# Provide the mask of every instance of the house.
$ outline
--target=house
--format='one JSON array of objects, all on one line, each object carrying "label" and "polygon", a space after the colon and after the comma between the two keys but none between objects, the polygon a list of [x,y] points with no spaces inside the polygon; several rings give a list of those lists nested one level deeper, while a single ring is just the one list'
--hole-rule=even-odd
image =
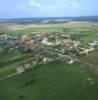
[{"label": "house", "polygon": [[34,66],[38,64],[38,60],[34,60],[30,63],[33,64]]},{"label": "house", "polygon": [[96,47],[98,45],[98,41],[94,41],[90,43],[87,44],[92,47]]},{"label": "house", "polygon": [[58,45],[62,43],[61,40],[56,38],[56,45]]},{"label": "house", "polygon": [[44,38],[42,41],[43,44],[49,46],[55,45],[55,43],[51,42],[50,41],[49,43],[47,38]]},{"label": "house", "polygon": [[25,68],[23,67],[20,67],[16,68],[17,73],[20,74],[24,72],[25,70]]},{"label": "house", "polygon": [[74,59],[73,61],[72,59],[67,63],[70,64],[74,63]]},{"label": "house", "polygon": [[0,33],[0,39],[7,39],[8,37],[6,34],[2,33]]},{"label": "house", "polygon": [[89,48],[80,48],[83,50],[78,53],[80,54],[85,54],[89,55],[87,54],[95,49],[91,47]]},{"label": "house", "polygon": [[47,62],[48,59],[45,57],[43,58],[43,62]]},{"label": "house", "polygon": [[25,69],[29,69],[32,68],[31,65],[32,64],[25,64],[24,67]]},{"label": "house", "polygon": [[29,39],[27,36],[28,35],[22,35],[21,38],[22,43],[23,42]]}]

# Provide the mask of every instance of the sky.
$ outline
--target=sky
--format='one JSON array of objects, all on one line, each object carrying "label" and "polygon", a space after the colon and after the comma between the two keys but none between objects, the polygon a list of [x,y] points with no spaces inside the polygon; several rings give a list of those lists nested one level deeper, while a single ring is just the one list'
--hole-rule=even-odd
[{"label": "sky", "polygon": [[97,12],[98,14],[98,0],[0,0],[0,18],[19,18],[36,17],[67,17],[84,16],[91,16],[98,15]]}]

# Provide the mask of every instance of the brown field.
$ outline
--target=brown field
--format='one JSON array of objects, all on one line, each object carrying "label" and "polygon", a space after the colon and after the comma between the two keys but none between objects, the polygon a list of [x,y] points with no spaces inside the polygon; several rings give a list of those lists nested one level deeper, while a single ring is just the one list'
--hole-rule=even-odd
[{"label": "brown field", "polygon": [[98,51],[93,51],[93,52],[86,56],[81,59],[86,62],[91,64],[98,65]]},{"label": "brown field", "polygon": [[73,28],[87,28],[96,27],[94,28],[98,27],[98,23],[86,22],[87,21],[83,22],[82,21],[78,22],[74,21],[74,22],[63,23],[55,24],[25,24],[27,25],[20,24],[16,24],[12,23],[8,24],[10,23],[0,24],[0,30],[8,30],[12,31],[10,30],[14,31],[15,29],[15,31],[27,29],[32,28],[38,28],[36,27],[43,28],[47,27],[45,28],[50,27],[60,27]]}]

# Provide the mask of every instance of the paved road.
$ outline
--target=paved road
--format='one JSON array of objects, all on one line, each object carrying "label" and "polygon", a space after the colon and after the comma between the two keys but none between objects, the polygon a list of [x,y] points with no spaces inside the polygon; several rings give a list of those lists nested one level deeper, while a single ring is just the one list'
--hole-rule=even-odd
[{"label": "paved road", "polygon": [[11,74],[6,76],[2,78],[0,78],[0,81],[8,79],[17,75],[18,75],[20,74],[16,72],[16,73]]}]

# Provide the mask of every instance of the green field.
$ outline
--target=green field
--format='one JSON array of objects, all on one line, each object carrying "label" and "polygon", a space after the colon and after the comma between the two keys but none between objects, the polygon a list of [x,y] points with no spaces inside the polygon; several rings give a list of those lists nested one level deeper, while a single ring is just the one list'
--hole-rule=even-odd
[{"label": "green field", "polygon": [[[64,100],[98,100],[98,94],[97,96],[98,86],[98,78],[92,73],[87,70],[87,68],[84,68],[82,67],[83,65],[77,63],[72,65],[68,65],[64,63],[58,62],[53,62],[55,63],[51,63],[48,65],[42,65],[36,69],[26,72],[23,74],[10,79],[4,81],[0,81],[0,99],[3,100],[61,100],[59,99]],[[87,80],[88,77],[91,77],[94,81],[95,82],[94,84],[90,84]],[[84,83],[85,82],[87,83]]]}]

